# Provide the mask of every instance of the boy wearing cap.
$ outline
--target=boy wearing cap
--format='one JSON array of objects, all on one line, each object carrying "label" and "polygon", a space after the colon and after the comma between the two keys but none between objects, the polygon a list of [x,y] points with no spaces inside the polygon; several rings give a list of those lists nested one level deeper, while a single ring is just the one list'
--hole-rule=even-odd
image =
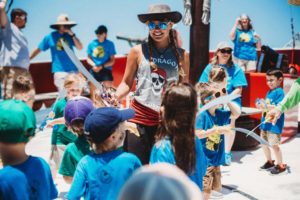
[{"label": "boy wearing cap", "polygon": [[[113,76],[112,75],[112,65],[114,64],[115,60],[115,56],[116,52],[115,47],[113,42],[107,39],[107,33],[108,31],[106,27],[107,26],[101,25],[95,30],[95,33],[97,37],[98,38],[94,40],[88,45],[87,52],[88,56],[87,57],[87,61],[88,63],[91,67],[90,72],[96,80],[103,83],[106,88],[112,87]],[[91,85],[91,92],[92,92],[96,89],[94,85],[92,83]],[[90,97],[93,97],[92,93]]]},{"label": "boy wearing cap", "polygon": [[141,166],[140,160],[133,154],[125,152],[118,148],[123,141],[125,136],[125,121],[133,117],[135,112],[131,109],[120,110],[110,107],[102,107],[104,108],[99,108],[91,112],[87,117],[84,124],[85,134],[92,147],[94,152],[82,158],[77,166],[71,188],[67,196],[68,199],[80,199],[83,195],[85,199],[103,199],[112,200],[117,199],[120,190],[126,181],[132,174],[135,170]]},{"label": "boy wearing cap", "polygon": [[72,27],[78,25],[74,22],[69,20],[68,16],[65,14],[60,14],[57,19],[57,22],[51,25],[50,24],[50,28],[55,29],[55,30],[43,38],[43,39],[37,48],[31,53],[30,58],[31,59],[38,55],[41,51],[45,51],[49,49],[51,50],[52,64],[52,73],[54,73],[54,83],[57,88],[59,92],[63,90],[63,86],[64,80],[69,73],[78,71],[76,67],[70,59],[64,50],[61,43],[62,39],[72,50],[75,46],[78,50],[82,50],[83,46],[82,44],[75,34],[71,29]]},{"label": "boy wearing cap", "polygon": [[[10,166],[18,170],[24,174],[29,185],[30,199],[52,199],[56,198],[58,193],[52,178],[49,166],[42,158],[31,156],[26,154],[25,149],[26,144],[35,133],[36,123],[34,112],[24,102],[17,100],[6,100],[1,102],[0,103],[0,155],[3,162],[4,166]],[[22,179],[15,179],[16,182],[22,181]],[[25,195],[20,193],[19,193],[21,195]]]},{"label": "boy wearing cap", "polygon": [[[48,116],[54,116],[54,120],[48,121],[46,127],[50,127],[53,126],[52,137],[51,141],[52,147],[51,151],[50,160],[51,166],[54,160],[56,169],[59,169],[62,157],[66,147],[68,144],[75,141],[77,137],[71,132],[70,132],[66,126],[63,118],[64,114],[64,110],[68,100],[74,97],[81,95],[83,87],[82,81],[81,77],[77,74],[72,73],[67,76],[64,82],[64,87],[67,93],[65,98],[63,98],[56,103],[55,104],[53,110]],[[56,170],[54,170],[53,173],[56,174]]]},{"label": "boy wearing cap", "polygon": [[71,184],[77,165],[81,158],[89,153],[90,153],[90,146],[85,137],[83,131],[84,122],[86,117],[94,108],[92,101],[85,97],[79,96],[73,98],[68,101],[64,110],[64,116],[65,122],[68,128],[72,130],[72,131],[77,137],[75,141],[67,145],[66,149],[63,155],[62,161],[59,170],[59,174],[63,175],[64,180],[69,184]]}]

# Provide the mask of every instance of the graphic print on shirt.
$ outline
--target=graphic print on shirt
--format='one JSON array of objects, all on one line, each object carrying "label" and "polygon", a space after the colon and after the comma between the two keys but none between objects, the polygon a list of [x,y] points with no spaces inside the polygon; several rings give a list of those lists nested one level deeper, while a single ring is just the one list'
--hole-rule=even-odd
[{"label": "graphic print on shirt", "polygon": [[241,33],[240,36],[239,40],[240,38],[240,42],[249,42],[250,40],[250,35],[247,33]]},{"label": "graphic print on shirt", "polygon": [[56,43],[56,49],[59,51],[64,51],[64,49],[62,45],[61,40],[65,42],[64,43],[68,45],[69,47],[69,45],[66,39],[62,37],[58,39]]},{"label": "graphic print on shirt", "polygon": [[159,69],[155,70],[152,70],[151,73],[152,87],[152,91],[155,96],[157,96],[161,95],[161,93],[166,82],[166,73],[164,69],[157,68]]},{"label": "graphic print on shirt", "polygon": [[103,46],[99,45],[101,46],[96,46],[98,47],[94,48],[93,52],[93,56],[97,58],[101,58],[104,57],[105,53]]},{"label": "graphic print on shirt", "polygon": [[212,134],[214,135],[209,135],[206,140],[206,148],[212,151],[217,151],[219,149],[219,145],[221,141],[220,135],[218,134]]}]

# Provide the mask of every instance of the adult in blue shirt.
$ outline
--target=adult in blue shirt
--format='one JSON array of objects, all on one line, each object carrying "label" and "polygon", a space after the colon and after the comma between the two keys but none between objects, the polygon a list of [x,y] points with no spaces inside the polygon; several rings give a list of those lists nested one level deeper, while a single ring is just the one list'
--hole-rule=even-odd
[{"label": "adult in blue shirt", "polygon": [[63,40],[72,50],[74,46],[80,51],[83,47],[81,43],[71,29],[76,23],[69,20],[68,15],[62,14],[57,17],[57,22],[51,25],[50,24],[50,28],[55,29],[55,30],[43,38],[43,39],[37,48],[30,54],[30,59],[32,59],[42,51],[51,50],[52,64],[52,73],[54,73],[54,83],[60,93],[63,89],[63,85],[65,77],[71,72],[76,72],[78,71],[76,67],[70,59],[64,50],[62,46],[61,40]]},{"label": "adult in blue shirt", "polygon": [[[88,45],[87,52],[87,61],[88,63],[91,67],[90,72],[96,80],[103,83],[106,88],[112,87],[113,76],[112,75],[112,65],[114,64],[115,60],[115,56],[116,52],[115,47],[113,42],[107,39],[107,33],[108,31],[105,25],[100,25],[95,31],[97,37],[98,38],[94,40]],[[94,90],[96,89],[94,85],[90,84],[91,97],[93,98],[94,96]]]},{"label": "adult in blue shirt", "polygon": [[[240,66],[237,66],[239,65],[233,63],[232,58],[232,49],[230,45],[226,42],[220,42],[217,46],[214,57],[212,58],[211,63],[207,65],[200,77],[199,82],[209,82],[209,74],[213,66],[220,66],[225,68],[227,73],[227,85],[226,89],[228,94],[234,93],[235,94],[242,94],[242,88],[247,86],[247,81],[244,73]],[[231,161],[231,149],[234,141],[235,135],[236,134],[230,134],[225,135],[225,161],[227,165],[230,165]],[[241,106],[241,98],[235,100],[236,103]],[[235,123],[235,120],[231,120],[230,122],[233,127]]]},{"label": "adult in blue shirt", "polygon": [[233,27],[230,33],[230,39],[233,41],[234,45],[234,62],[241,66],[244,71],[254,71],[256,70],[257,58],[257,54],[256,49],[260,49],[261,47],[261,39],[259,35],[255,32],[252,25],[251,20],[249,16],[245,14],[242,14],[241,16],[237,18]]}]

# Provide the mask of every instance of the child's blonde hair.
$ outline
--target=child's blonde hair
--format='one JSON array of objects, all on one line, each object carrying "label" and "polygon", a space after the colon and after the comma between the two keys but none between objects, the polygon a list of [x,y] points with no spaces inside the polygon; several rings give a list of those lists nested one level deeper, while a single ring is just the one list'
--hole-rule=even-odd
[{"label": "child's blonde hair", "polygon": [[78,74],[74,73],[70,73],[72,74],[68,74],[65,78],[64,83],[64,88],[70,88],[72,85],[77,83],[78,85],[79,83],[80,88],[83,89],[83,81],[84,81],[82,77]]},{"label": "child's blonde hair", "polygon": [[31,79],[28,77],[24,75],[20,75],[18,76],[17,76],[13,83],[13,87],[12,89],[13,95],[15,99],[21,100],[25,102],[31,107],[33,107],[33,105],[35,98],[35,90]]},{"label": "child's blonde hair", "polygon": [[210,82],[212,83],[197,83],[195,87],[198,95],[199,98],[200,96],[201,104],[205,104],[205,102],[206,98],[213,95],[214,94],[214,90],[213,87],[214,83]]}]

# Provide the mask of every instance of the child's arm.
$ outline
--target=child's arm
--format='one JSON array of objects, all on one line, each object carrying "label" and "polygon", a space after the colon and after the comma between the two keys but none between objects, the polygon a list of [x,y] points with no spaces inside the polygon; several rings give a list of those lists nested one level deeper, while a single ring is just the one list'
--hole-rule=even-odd
[{"label": "child's arm", "polygon": [[230,118],[232,119],[236,119],[240,116],[241,112],[241,110],[239,106],[235,103],[233,102],[231,102],[227,104],[231,112]]},{"label": "child's arm", "polygon": [[64,181],[68,184],[71,184],[73,180],[73,177],[71,176],[63,176]]},{"label": "child's arm", "polygon": [[231,128],[231,126],[230,125],[227,125],[223,126],[215,126],[209,129],[205,130],[201,129],[197,129],[195,132],[196,136],[200,139],[202,139],[208,137],[209,135],[218,134],[230,134],[232,133]]},{"label": "child's arm", "polygon": [[65,124],[65,120],[64,117],[59,117],[61,118],[58,118],[51,120],[47,122],[46,128],[51,128],[55,125],[61,124]]},{"label": "child's arm", "polygon": [[67,199],[80,199],[86,192],[86,173],[84,168],[85,168],[84,164],[82,163],[86,161],[85,159],[83,162],[79,162],[76,169],[71,187],[67,195]]}]

